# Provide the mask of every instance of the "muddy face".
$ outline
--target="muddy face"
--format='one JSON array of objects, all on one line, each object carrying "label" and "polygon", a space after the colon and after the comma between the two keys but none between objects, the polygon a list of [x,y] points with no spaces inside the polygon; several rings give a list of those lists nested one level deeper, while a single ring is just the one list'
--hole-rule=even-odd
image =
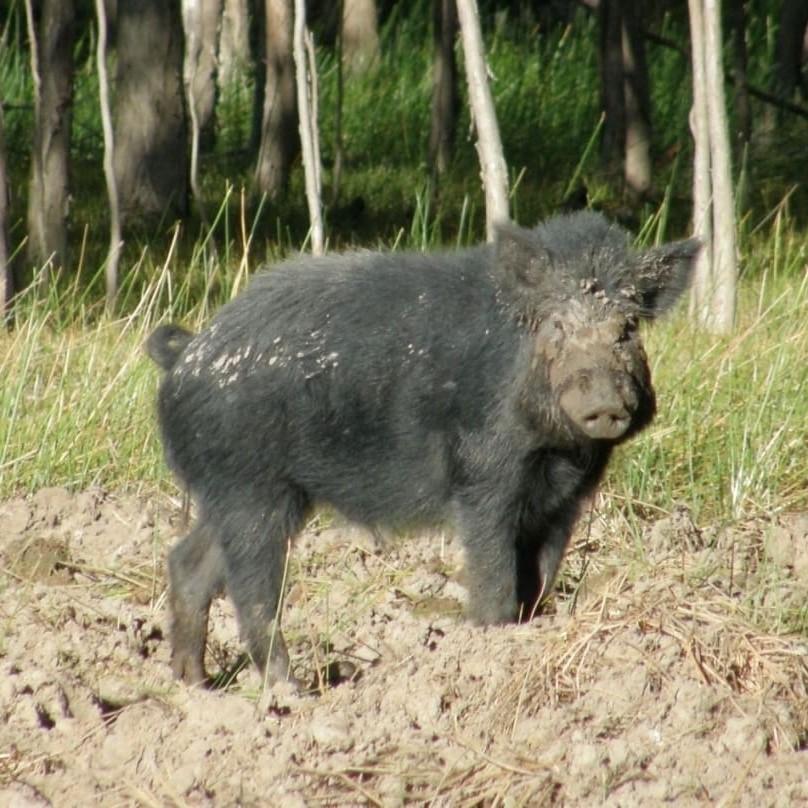
[{"label": "muddy face", "polygon": [[561,313],[548,319],[537,334],[538,346],[547,361],[548,381],[557,406],[575,428],[591,439],[618,442],[649,423],[654,411],[654,398],[646,356],[637,331],[637,320],[605,301],[596,301],[596,305],[573,303]]}]

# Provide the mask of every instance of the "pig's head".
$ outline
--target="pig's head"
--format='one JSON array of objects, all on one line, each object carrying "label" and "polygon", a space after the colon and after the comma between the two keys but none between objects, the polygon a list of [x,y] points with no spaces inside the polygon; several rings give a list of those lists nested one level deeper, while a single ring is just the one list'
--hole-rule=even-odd
[{"label": "pig's head", "polygon": [[586,440],[619,443],[649,423],[655,411],[655,398],[646,356],[639,334],[640,320],[652,320],[672,307],[689,283],[699,244],[696,240],[681,241],[639,252],[630,250],[628,233],[596,213],[584,212],[552,219],[531,231],[504,226],[499,229],[496,250],[497,271],[502,299],[518,319],[528,327],[534,343],[532,365],[521,396],[527,410],[548,420],[575,441]]}]

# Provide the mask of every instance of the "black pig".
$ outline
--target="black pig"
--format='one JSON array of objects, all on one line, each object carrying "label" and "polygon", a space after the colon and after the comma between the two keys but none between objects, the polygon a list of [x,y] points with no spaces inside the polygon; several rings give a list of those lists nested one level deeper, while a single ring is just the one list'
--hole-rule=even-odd
[{"label": "black pig", "polygon": [[630,251],[628,234],[592,211],[549,220],[532,230],[502,225],[495,244],[436,255],[359,253],[323,258],[299,257],[254,278],[246,291],[221,309],[208,328],[195,336],[173,325],[156,329],[146,348],[167,373],[159,392],[158,411],[167,462],[196,498],[199,515],[195,528],[173,548],[169,560],[174,675],[190,682],[203,681],[208,610],[213,596],[224,586],[235,603],[243,636],[254,663],[273,678],[289,677],[289,659],[278,625],[287,547],[316,504],[327,503],[364,525],[409,524],[454,515],[467,555],[470,617],[483,625],[528,615],[552,585],[583,499],[595,489],[614,446],[648,425],[655,411],[655,397],[637,325],[669,309],[688,285],[699,242],[688,240],[637,253]]}]

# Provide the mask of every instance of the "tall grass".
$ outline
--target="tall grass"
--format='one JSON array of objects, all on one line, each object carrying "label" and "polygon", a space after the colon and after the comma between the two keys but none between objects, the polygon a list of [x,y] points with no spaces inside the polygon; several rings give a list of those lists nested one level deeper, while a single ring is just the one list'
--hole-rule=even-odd
[{"label": "tall grass", "polygon": [[[778,227],[774,226],[768,239],[761,239],[748,261],[762,263],[762,269],[741,284],[739,326],[729,338],[717,338],[693,329],[684,309],[648,330],[646,339],[659,400],[658,418],[648,430],[619,451],[606,485],[617,500],[630,502],[636,509],[664,510],[683,502],[701,518],[736,518],[747,514],[808,507],[808,319],[808,274],[805,269],[806,248],[798,237],[780,239],[778,267],[769,260]],[[201,249],[192,267],[176,268],[169,254],[161,265],[139,267],[150,279],[146,288],[138,288],[138,303],[128,316],[114,321],[89,311],[79,285],[40,296],[33,291],[20,302],[16,327],[0,338],[0,489],[0,498],[50,485],[65,485],[76,488],[99,484],[113,489],[152,488],[168,484],[155,431],[153,403],[159,373],[140,348],[148,332],[162,319],[180,319],[197,328],[211,315],[211,299],[223,303],[245,283],[244,261],[210,265]],[[198,296],[200,280],[210,294]]]},{"label": "tall grass", "polygon": [[[808,348],[808,251],[802,229],[779,208],[745,240],[736,329],[731,336],[719,339],[693,329],[683,312],[669,326],[680,333],[672,335],[665,329],[649,334],[649,349],[657,359],[660,400],[659,426],[640,441],[641,456],[624,481],[641,492],[649,469],[664,469],[671,481],[665,505],[679,501],[708,516],[734,517],[751,512],[805,508],[808,503],[808,456],[803,449],[808,445],[808,367],[802,358]],[[678,429],[680,438],[662,452],[657,430]]]},{"label": "tall grass", "polygon": [[648,332],[646,345],[653,362],[659,409],[657,419],[649,430],[620,451],[608,478],[611,489],[637,505],[669,510],[674,504],[685,504],[700,520],[735,518],[750,514],[808,507],[808,368],[803,358],[808,350],[808,272],[777,279],[767,273],[762,280],[743,282],[740,297],[740,322],[732,337],[720,338],[694,330],[684,310]]}]

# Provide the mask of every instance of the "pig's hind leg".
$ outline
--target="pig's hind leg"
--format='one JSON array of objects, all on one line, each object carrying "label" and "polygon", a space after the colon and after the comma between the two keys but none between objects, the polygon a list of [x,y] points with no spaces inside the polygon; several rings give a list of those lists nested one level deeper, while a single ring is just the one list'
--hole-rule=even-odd
[{"label": "pig's hind leg", "polygon": [[280,612],[287,559],[291,541],[303,526],[310,511],[310,501],[302,490],[289,484],[278,483],[261,496],[255,489],[247,498],[240,492],[236,496],[219,500],[225,507],[217,511],[216,528],[221,540],[227,590],[236,608],[242,636],[252,660],[260,672],[265,673],[269,682],[289,680],[299,684],[291,673],[287,648],[280,629]]},{"label": "pig's hind leg", "polygon": [[174,676],[190,684],[198,684],[207,681],[204,666],[204,656],[210,605],[213,597],[224,589],[225,575],[222,553],[210,524],[201,517],[192,530],[172,548],[168,560],[170,584],[169,591],[169,602],[171,615],[172,669]]}]

